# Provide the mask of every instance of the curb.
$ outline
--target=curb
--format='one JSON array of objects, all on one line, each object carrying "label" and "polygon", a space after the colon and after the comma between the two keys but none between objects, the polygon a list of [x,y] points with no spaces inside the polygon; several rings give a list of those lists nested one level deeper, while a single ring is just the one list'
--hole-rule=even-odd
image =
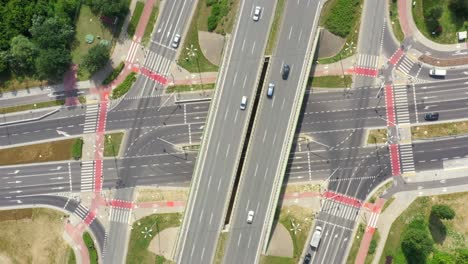
[{"label": "curb", "polygon": [[60,108],[58,108],[54,110],[41,116],[33,118],[20,120],[12,121],[1,123],[0,122],[0,126],[5,126],[15,124],[23,123],[40,120],[44,118],[60,111]]}]

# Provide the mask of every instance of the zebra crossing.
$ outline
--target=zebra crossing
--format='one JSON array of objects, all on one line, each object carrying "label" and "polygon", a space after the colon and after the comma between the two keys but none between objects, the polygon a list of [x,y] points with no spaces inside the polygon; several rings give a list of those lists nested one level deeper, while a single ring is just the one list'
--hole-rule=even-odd
[{"label": "zebra crossing", "polygon": [[99,109],[99,105],[97,104],[91,104],[93,105],[89,105],[86,107],[85,120],[83,133],[85,134],[90,133],[95,133],[96,129],[98,115]]},{"label": "zebra crossing", "polygon": [[407,75],[409,75],[409,73],[413,67],[415,63],[412,59],[407,56],[405,56],[400,62],[397,68],[400,71],[406,74]]},{"label": "zebra crossing", "polygon": [[111,207],[110,212],[110,220],[111,222],[115,222],[129,224],[130,222],[131,210],[129,209],[123,208]]},{"label": "zebra crossing", "polygon": [[371,68],[375,68],[374,69],[378,68],[378,64],[379,56],[375,55],[361,54],[358,55],[357,66],[362,67]]},{"label": "zebra crossing", "polygon": [[85,220],[88,214],[88,209],[82,205],[80,203],[79,205],[75,210],[73,213],[74,214],[80,218],[80,219]]},{"label": "zebra crossing", "polygon": [[[359,212],[360,208],[350,205],[338,202],[331,199],[326,199],[321,209],[319,218],[322,218],[322,220],[328,219],[330,216],[340,218],[344,220],[343,226],[350,228],[353,228],[355,220]],[[336,220],[332,222],[337,222]]]},{"label": "zebra crossing", "polygon": [[171,63],[172,61],[162,56],[161,55],[151,51],[149,51],[147,57],[145,61],[145,67],[151,70],[152,71],[164,76],[167,76],[170,70]]},{"label": "zebra crossing", "polygon": [[402,167],[402,172],[405,173],[413,173],[415,172],[414,159],[412,144],[401,144],[399,150],[400,148],[400,157],[401,161],[400,163]]},{"label": "zebra crossing", "polygon": [[407,87],[405,86],[395,86],[393,90],[394,90],[394,97],[396,112],[396,117],[399,125],[400,124],[410,124],[409,108],[408,103],[407,91]]},{"label": "zebra crossing", "polygon": [[81,192],[89,192],[93,190],[94,174],[94,161],[84,161],[82,162],[81,175]]}]

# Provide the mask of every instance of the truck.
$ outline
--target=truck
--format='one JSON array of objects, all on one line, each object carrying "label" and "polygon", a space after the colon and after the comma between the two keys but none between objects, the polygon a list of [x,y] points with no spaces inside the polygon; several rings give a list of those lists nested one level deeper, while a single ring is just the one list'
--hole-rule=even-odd
[{"label": "truck", "polygon": [[319,245],[321,238],[322,231],[322,227],[318,226],[316,227],[311,240],[310,243],[310,247],[313,249],[317,249]]},{"label": "truck", "polygon": [[446,70],[444,69],[437,68],[434,68],[430,69],[429,73],[431,76],[435,76],[442,77],[446,76]]}]

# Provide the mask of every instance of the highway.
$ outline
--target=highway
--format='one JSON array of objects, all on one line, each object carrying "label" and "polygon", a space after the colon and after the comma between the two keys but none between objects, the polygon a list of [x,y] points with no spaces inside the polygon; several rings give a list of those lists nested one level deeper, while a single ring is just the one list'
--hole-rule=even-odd
[{"label": "highway", "polygon": [[[240,185],[230,226],[230,231],[223,263],[258,263],[258,258],[270,225],[270,220],[275,211],[268,208],[276,208],[276,195],[275,191],[283,182],[276,179],[282,179],[284,158],[288,159],[290,147],[288,143],[290,139],[288,132],[290,128],[293,135],[296,128],[294,126],[297,116],[293,114],[296,108],[301,107],[302,97],[302,90],[305,85],[304,76],[309,76],[306,72],[311,61],[307,55],[312,50],[322,3],[313,1],[287,1],[284,11],[284,19],[280,30],[278,43],[269,67],[269,74],[264,86],[268,86],[268,82],[276,85],[272,99],[266,98],[266,89],[262,90],[260,102],[255,118],[255,122],[246,156]],[[291,66],[291,71],[287,80],[282,79],[281,71],[284,64]],[[248,210],[255,211],[254,222],[250,224],[246,222]]]},{"label": "highway", "polygon": [[[179,238],[177,263],[208,263],[212,261],[219,234],[224,223],[224,216],[235,176],[254,99],[259,70],[262,60],[273,12],[274,2],[244,0],[241,4],[237,22],[232,41],[232,47],[227,56],[229,63],[226,67],[225,74],[218,77],[221,81],[215,94],[210,110],[200,153],[194,173],[190,196]],[[262,7],[261,18],[257,23],[252,19],[254,4]],[[248,103],[245,112],[239,109],[242,96],[248,96]]]}]

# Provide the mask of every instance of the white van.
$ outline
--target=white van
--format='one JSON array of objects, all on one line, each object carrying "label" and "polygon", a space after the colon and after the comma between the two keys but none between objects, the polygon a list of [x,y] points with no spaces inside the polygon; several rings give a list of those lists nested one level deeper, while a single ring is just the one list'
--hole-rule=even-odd
[{"label": "white van", "polygon": [[445,69],[433,68],[431,70],[430,68],[429,75],[434,76],[441,77],[445,77],[446,75],[446,71]]}]

